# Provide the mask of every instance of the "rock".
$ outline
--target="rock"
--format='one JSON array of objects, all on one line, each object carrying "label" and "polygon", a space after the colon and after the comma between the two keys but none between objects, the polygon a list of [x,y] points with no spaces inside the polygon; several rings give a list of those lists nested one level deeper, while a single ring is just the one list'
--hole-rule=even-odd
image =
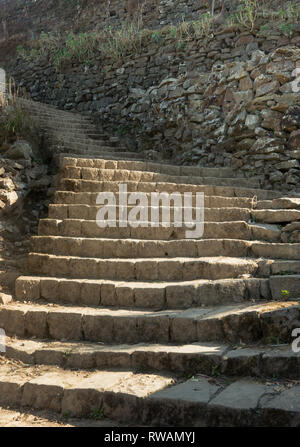
[{"label": "rock", "polygon": [[276,92],[278,89],[280,85],[278,81],[276,81],[278,80],[267,83],[265,83],[256,89],[256,96],[259,97],[268,94],[272,92]]},{"label": "rock", "polygon": [[0,306],[1,304],[5,305],[9,304],[12,300],[12,296],[11,295],[3,294],[5,293],[0,293]]},{"label": "rock", "polygon": [[300,148],[300,129],[298,130],[296,130],[291,133],[290,137],[288,142],[290,149],[295,150]]},{"label": "rock", "polygon": [[18,140],[20,141],[15,142],[6,152],[4,156],[7,158],[15,160],[21,159],[30,160],[33,156],[33,154],[31,146],[27,141],[23,140]]},{"label": "rock", "polygon": [[285,161],[278,164],[277,167],[280,170],[288,170],[294,168],[299,168],[300,166],[298,160],[287,160],[289,161]]},{"label": "rock", "polygon": [[250,114],[248,115],[247,116],[245,122],[246,127],[251,128],[249,129],[254,129],[258,126],[260,121],[260,117],[258,115]]},{"label": "rock", "polygon": [[292,232],[296,230],[300,230],[300,222],[298,221],[294,222],[292,222],[284,227],[282,230],[284,232]]},{"label": "rock", "polygon": [[294,105],[289,108],[286,112],[282,119],[282,129],[289,132],[292,132],[298,129],[300,129],[300,105]]},{"label": "rock", "polygon": [[9,178],[8,177],[6,178],[0,179],[0,189],[3,189],[10,192],[11,191],[15,190],[15,186],[13,181]]},{"label": "rock", "polygon": [[284,198],[273,199],[272,202],[272,206],[275,210],[276,208],[283,209],[300,209],[300,198],[296,198],[282,197]]},{"label": "rock", "polygon": [[14,191],[10,191],[0,190],[0,200],[2,201],[9,206],[11,206],[17,202],[18,198],[18,196],[16,192]]}]

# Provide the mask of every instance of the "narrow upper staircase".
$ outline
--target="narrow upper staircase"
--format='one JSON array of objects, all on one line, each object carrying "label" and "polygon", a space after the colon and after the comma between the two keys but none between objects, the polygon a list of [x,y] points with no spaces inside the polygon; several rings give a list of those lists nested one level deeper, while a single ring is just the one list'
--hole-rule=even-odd
[{"label": "narrow upper staircase", "polygon": [[[183,167],[138,160],[140,154],[119,151],[100,138],[87,119],[43,106],[26,104],[55,142],[60,134],[68,154],[60,155],[60,172],[56,179],[56,193],[47,218],[40,220],[38,236],[33,237],[26,275],[17,279],[14,302],[0,307],[0,325],[7,333],[7,350],[0,360],[0,405],[36,409],[47,409],[77,417],[88,417],[95,414],[128,423],[168,426],[300,426],[300,354],[292,349],[293,329],[300,327],[300,243],[289,241],[291,225],[295,234],[300,228],[300,198],[282,197],[280,191],[263,191],[255,181],[238,177],[228,168]],[[118,195],[120,183],[126,183],[128,192],[144,192],[151,210],[151,192],[204,192],[204,235],[198,239],[186,239],[186,227],[168,226],[114,227],[100,228],[96,221],[98,192],[109,191]]]}]

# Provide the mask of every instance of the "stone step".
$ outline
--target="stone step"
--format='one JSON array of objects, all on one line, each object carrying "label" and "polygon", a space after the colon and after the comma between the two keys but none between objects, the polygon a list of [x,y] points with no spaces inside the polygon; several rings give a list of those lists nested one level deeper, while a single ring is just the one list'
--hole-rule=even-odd
[{"label": "stone step", "polygon": [[0,367],[0,402],[1,406],[28,407],[37,410],[51,410],[72,417],[91,417],[91,415],[98,414],[123,423],[128,422],[138,425],[188,427],[199,426],[294,426],[299,417],[299,400],[300,386],[296,383],[286,383],[278,389],[277,381],[258,379],[226,380],[222,383],[200,375],[195,376],[189,380],[181,381],[176,377],[164,374],[146,374],[129,371],[117,371],[105,370],[93,372],[67,370],[51,366],[27,366],[25,376],[22,366],[14,362]]},{"label": "stone step", "polygon": [[93,160],[98,158],[101,157],[101,160],[106,160],[112,162],[114,161],[125,160],[132,162],[141,161],[148,157],[145,157],[144,153],[135,153],[135,157],[132,156],[128,157],[125,155],[120,156],[120,154],[116,155],[116,153],[97,153],[93,155],[82,153],[82,154],[79,153],[75,154],[71,149],[67,152],[64,152],[66,151],[59,153],[53,155],[57,159],[57,163],[60,167],[64,158],[83,158],[87,160]]},{"label": "stone step", "polygon": [[71,111],[65,111],[60,109],[53,105],[49,104],[42,103],[37,101],[30,100],[23,98],[18,97],[17,100],[19,103],[23,105],[23,107],[33,111],[35,110],[39,112],[53,113],[57,115],[69,116],[74,117],[78,117],[84,120],[90,120],[90,118],[83,115],[77,112]]},{"label": "stone step", "polygon": [[162,182],[188,184],[199,185],[207,184],[225,186],[230,186],[235,185],[249,187],[259,187],[259,182],[243,179],[235,178],[215,177],[179,176],[181,177],[165,174],[142,171],[110,169],[88,168],[67,167],[63,168],[61,175],[62,178],[98,181],[110,181],[125,182],[129,181],[142,182]]},{"label": "stone step", "polygon": [[64,145],[63,149],[67,155],[72,154],[78,156],[82,155],[91,157],[91,159],[101,156],[102,157],[106,157],[110,161],[113,157],[117,160],[121,158],[134,159],[139,159],[139,153],[127,151],[123,152],[119,150],[115,150],[116,148],[112,146],[100,148],[100,147],[96,150],[87,150],[84,147],[80,148],[69,147],[68,145]]},{"label": "stone step", "polygon": [[[30,276],[21,276],[15,281],[15,298],[20,301],[33,302],[44,300],[50,303],[95,306],[128,307],[158,309],[185,308],[203,306],[211,306],[223,304],[242,303],[250,299],[259,300],[272,298],[282,300],[284,295],[278,293],[276,282],[272,289],[274,296],[270,293],[269,279],[254,278],[236,279],[180,281],[170,281],[166,282],[158,281],[152,282],[96,280],[90,279],[73,279],[52,277]],[[290,286],[284,279],[281,283],[281,289]],[[292,294],[290,298],[299,298],[300,294]]]},{"label": "stone step", "polygon": [[259,265],[253,260],[241,258],[219,257],[202,257],[194,258],[182,257],[166,259],[164,258],[143,258],[133,259],[129,258],[121,259],[111,258],[101,259],[73,256],[58,256],[39,253],[29,253],[28,258],[28,269],[30,273],[52,276],[66,276],[73,278],[115,279],[124,280],[181,280],[206,279],[215,279],[236,278],[250,274],[255,275]]},{"label": "stone step", "polygon": [[95,133],[100,135],[104,135],[102,132],[98,133],[97,129],[95,129],[93,125],[87,123],[85,124],[78,124],[70,126],[66,126],[62,124],[61,125],[57,122],[58,123],[52,123],[52,121],[50,121],[48,122],[38,123],[43,126],[42,127],[47,133],[56,134],[58,134],[66,132],[66,134],[73,135],[85,135],[88,133]]},{"label": "stone step", "polygon": [[67,427],[85,427],[109,428],[107,427],[116,428],[124,427],[124,425],[115,421],[110,420],[104,417],[100,417],[96,414],[90,415],[88,419],[82,418],[66,417],[69,415],[61,415],[55,412],[48,410],[46,412],[43,410],[32,410],[32,412],[28,411],[28,407],[16,409],[5,408],[0,406],[0,428],[12,428],[51,427],[60,427],[58,428]]},{"label": "stone step", "polygon": [[32,365],[54,365],[66,369],[87,369],[121,368],[141,372],[168,371],[177,374],[200,374],[211,375],[224,374],[228,377],[232,376],[249,377],[261,377],[299,379],[300,354],[292,351],[290,345],[270,346],[252,345],[245,347],[235,347],[229,344],[210,343],[193,343],[188,345],[168,344],[156,344],[142,343],[134,345],[104,345],[86,342],[58,342],[47,340],[38,340],[6,337],[6,358],[15,360]]},{"label": "stone step", "polygon": [[236,177],[238,173],[237,173],[230,168],[211,168],[196,166],[180,166],[164,163],[158,163],[147,161],[135,161],[119,160],[115,161],[103,159],[76,158],[68,157],[62,158],[62,167],[74,167],[96,169],[108,169],[134,171],[160,173],[175,176],[183,176],[190,177],[188,176],[205,177]]},{"label": "stone step", "polygon": [[[251,209],[253,204],[252,198],[242,197],[232,197],[220,196],[212,194],[210,195],[206,193],[204,196],[204,206],[207,208],[247,208]],[[82,205],[95,206],[97,202],[98,193],[90,193],[86,192],[82,193],[77,193],[69,191],[59,191],[59,190],[55,192],[54,199],[55,204],[59,204],[63,206],[70,205]],[[148,203],[151,204],[151,192],[145,193],[145,197],[148,199]],[[192,204],[194,208],[196,205],[195,194],[193,194],[193,199]],[[117,203],[119,203],[119,194],[117,191],[115,195]],[[172,207],[172,201],[171,204]]]},{"label": "stone step", "polygon": [[0,306],[0,325],[8,336],[31,337],[64,341],[70,340],[77,341],[81,340],[113,344],[136,344],[142,342],[163,344],[168,343],[191,344],[189,343],[216,341],[224,343],[291,343],[293,339],[292,333],[294,329],[299,328],[300,310],[300,305],[298,301],[285,302],[275,301],[260,303],[249,303],[211,307],[190,308],[186,310],[178,309],[156,311],[132,309],[114,309],[110,308],[43,305],[35,304],[16,303]]},{"label": "stone step", "polygon": [[296,299],[300,298],[300,274],[294,274],[296,275],[290,274],[286,275],[283,273],[280,274],[282,275],[270,276],[269,281],[271,292],[272,298],[281,300],[285,297],[291,299]]},{"label": "stone step", "polygon": [[75,117],[76,118],[70,117],[58,116],[42,114],[35,114],[30,111],[29,112],[29,116],[30,114],[31,118],[41,125],[50,123],[49,124],[53,127],[56,123],[61,129],[64,125],[67,128],[71,128],[74,126],[79,126],[77,127],[84,126],[82,127],[88,126],[92,128],[95,127],[90,121]]},{"label": "stone step", "polygon": [[278,223],[278,224],[291,222],[300,220],[300,210],[290,209],[282,209],[276,210],[264,209],[262,210],[252,210],[252,216],[257,222],[270,223]]},{"label": "stone step", "polygon": [[107,141],[103,139],[93,139],[88,135],[81,135],[77,137],[77,136],[73,135],[72,137],[68,135],[62,133],[60,134],[56,132],[54,134],[54,131],[52,135],[48,134],[48,138],[52,143],[55,142],[59,142],[63,141],[67,143],[69,147],[70,146],[78,144],[83,144],[87,149],[89,146],[94,147],[105,146],[107,143]]},{"label": "stone step", "polygon": [[[149,227],[133,227],[126,223],[126,227],[120,227],[118,223],[110,222],[112,226],[100,227],[95,220],[73,219],[57,220],[59,219],[40,219],[38,227],[38,235],[43,236],[65,236],[91,238],[103,238],[132,239],[165,240],[187,239],[190,236],[188,232],[194,230],[195,225],[187,226],[185,222],[182,227],[177,227],[172,223],[163,226],[161,223],[159,227],[151,227],[149,222]],[[252,227],[243,221],[237,221],[235,222],[208,222],[204,223],[204,231],[203,236],[195,231],[191,236],[192,240],[200,238],[204,239],[217,239],[221,238],[228,239],[232,239],[232,234],[237,239],[252,240]],[[262,234],[268,241],[268,234]],[[199,230],[201,234],[201,225],[199,225]]]},{"label": "stone step", "polygon": [[40,107],[26,107],[26,105],[23,105],[23,110],[27,110],[30,115],[35,117],[38,119],[48,119],[59,120],[57,119],[75,121],[77,122],[92,123],[91,119],[77,113],[74,113],[64,112],[58,109],[54,109],[50,111],[49,109],[44,109]]},{"label": "stone step", "polygon": [[[96,220],[98,211],[100,210],[103,205],[92,206],[90,205],[75,205],[49,204],[49,219],[77,219]],[[249,210],[245,208],[236,208],[232,207],[228,208],[211,208],[207,207],[202,209],[198,207],[193,207],[191,210],[194,218],[196,211],[200,217],[202,212],[204,212],[204,218],[206,222],[218,222],[243,221],[248,222],[251,215]],[[183,209],[171,202],[170,207],[164,206],[151,206],[150,202],[144,211],[145,211],[151,221],[151,215],[153,219],[157,216],[160,222],[167,221],[169,215],[171,221],[174,222],[174,212],[175,214],[175,219],[178,214],[183,220],[184,216]],[[108,214],[115,212],[116,218],[122,217],[122,211],[127,215],[138,205],[118,206],[120,205],[105,205]]]},{"label": "stone step", "polygon": [[84,132],[79,136],[74,135],[73,137],[66,136],[57,133],[53,133],[51,137],[53,141],[58,140],[64,140],[68,147],[80,150],[84,149],[88,151],[96,151],[103,146],[104,148],[105,144],[107,148],[113,148],[117,151],[122,152],[127,150],[126,146],[118,145],[110,143],[107,139],[93,139],[89,137],[88,132]]},{"label": "stone step", "polygon": [[275,259],[300,260],[300,244],[270,243],[232,239],[180,240],[162,241],[154,240],[116,239],[87,238],[52,236],[34,236],[31,240],[31,251],[41,253],[75,256],[101,258],[166,258],[184,256],[190,257],[207,256],[213,256],[217,253],[221,256],[248,257],[259,257]]},{"label": "stone step", "polygon": [[[94,131],[96,130],[95,126],[91,123],[87,121],[83,121],[74,119],[67,119],[58,117],[55,119],[51,117],[48,118],[44,117],[34,117],[35,122],[42,128],[46,128],[48,127],[54,129],[56,128],[59,132],[66,128],[69,130],[74,129],[82,130],[83,133],[86,130],[90,130]],[[29,115],[33,118],[33,115]]]},{"label": "stone step", "polygon": [[[245,187],[217,186],[211,185],[194,185],[178,183],[160,182],[147,182],[127,181],[126,183],[128,192],[177,192],[181,193],[186,192],[202,192],[209,195],[221,195],[232,197],[253,197],[255,196],[260,199],[267,198],[273,198],[278,197],[280,193],[274,191],[254,189]],[[111,181],[95,181],[63,178],[60,182],[60,189],[63,190],[75,192],[102,192],[104,191],[119,192],[119,183]]]},{"label": "stone step", "polygon": [[[76,130],[69,131],[65,129],[62,131],[53,128],[49,128],[48,136],[54,136],[58,138],[68,138],[72,139],[77,140],[77,139],[85,141],[88,139],[99,142],[101,140],[105,141],[109,141],[109,138],[104,134],[105,133],[97,132],[97,130],[93,130],[92,132],[88,132],[84,133],[80,130],[76,131]],[[114,144],[110,142],[110,144],[112,144],[113,145]]]},{"label": "stone step", "polygon": [[298,260],[272,260],[274,261],[269,260],[266,264],[265,268],[266,274],[267,276],[274,275],[295,275],[299,274],[300,270],[300,261]]},{"label": "stone step", "polygon": [[[162,241],[152,240],[116,239],[86,238],[52,236],[34,236],[31,240],[31,252],[68,256],[76,256],[94,258],[164,258],[183,257],[214,256],[217,252],[219,256],[250,257],[260,253],[259,249],[261,244],[257,244],[247,241],[227,239],[185,240]],[[271,244],[269,251],[269,257],[276,257],[278,250],[278,245],[282,245],[282,253],[278,256],[284,259],[291,259],[287,255],[294,256],[294,259],[300,258],[299,252],[300,244],[294,244],[298,246],[296,247],[292,244]]]},{"label": "stone step", "polygon": [[299,195],[295,194],[295,197],[284,197],[271,200],[262,201],[258,202],[256,208],[259,210],[265,210],[263,209],[271,210],[269,209],[277,210],[281,210],[285,209],[287,210],[291,209],[295,210],[300,209],[300,199]]}]

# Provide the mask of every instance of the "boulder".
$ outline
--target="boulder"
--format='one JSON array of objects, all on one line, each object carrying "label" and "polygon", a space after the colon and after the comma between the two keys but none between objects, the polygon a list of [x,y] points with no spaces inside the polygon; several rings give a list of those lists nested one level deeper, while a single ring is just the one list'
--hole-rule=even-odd
[{"label": "boulder", "polygon": [[33,157],[33,153],[31,145],[26,141],[24,140],[20,140],[16,142],[6,151],[5,155],[4,153],[4,158],[7,158],[17,160],[22,159],[29,160]]}]

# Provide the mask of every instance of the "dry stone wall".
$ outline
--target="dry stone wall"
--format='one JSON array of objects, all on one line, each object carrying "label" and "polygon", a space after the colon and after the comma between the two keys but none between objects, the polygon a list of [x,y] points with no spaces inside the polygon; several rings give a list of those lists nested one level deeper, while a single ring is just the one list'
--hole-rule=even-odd
[{"label": "dry stone wall", "polygon": [[299,32],[291,40],[276,31],[264,35],[230,30],[221,32],[212,38],[187,41],[184,48],[179,48],[174,40],[166,38],[162,42],[150,41],[141,54],[129,56],[118,62],[96,58],[94,66],[68,66],[59,74],[46,60],[42,62],[28,62],[18,58],[10,63],[8,70],[29,93],[33,99],[57,105],[61,108],[90,114],[109,133],[121,137],[131,150],[134,145],[136,150],[149,150],[149,158],[170,158],[181,164],[200,164],[204,166],[230,166],[244,172],[246,176],[259,176],[264,187],[299,191],[300,172],[299,167],[300,152],[299,135],[300,94],[296,81],[297,71],[300,67]]},{"label": "dry stone wall", "polygon": [[[55,105],[66,110],[73,110],[91,115],[98,124],[111,135],[119,136],[128,147],[138,151],[147,149],[149,157],[154,159],[167,158],[182,164],[200,164],[204,166],[230,166],[245,173],[248,177],[255,176],[261,179],[262,185],[267,188],[283,188],[289,191],[300,190],[299,151],[300,93],[296,81],[300,67],[300,28],[294,27],[293,38],[286,37],[280,28],[275,28],[250,32],[236,28],[214,30],[214,35],[200,39],[194,38],[180,43],[166,33],[157,31],[151,35],[139,54],[129,54],[121,60],[104,59],[100,52],[95,55],[92,65],[68,64],[58,73],[46,58],[41,61],[27,61],[18,56],[10,59],[5,65],[7,70],[30,95],[32,99]],[[184,12],[186,18],[196,18],[208,5],[204,2],[160,0],[145,3],[144,15],[150,26],[162,26],[168,21],[174,23]],[[130,3],[111,0],[102,9],[101,24],[119,23],[130,14]],[[97,20],[97,3],[91,0],[81,4],[77,12],[82,24],[90,15],[94,4],[94,13]]]}]

